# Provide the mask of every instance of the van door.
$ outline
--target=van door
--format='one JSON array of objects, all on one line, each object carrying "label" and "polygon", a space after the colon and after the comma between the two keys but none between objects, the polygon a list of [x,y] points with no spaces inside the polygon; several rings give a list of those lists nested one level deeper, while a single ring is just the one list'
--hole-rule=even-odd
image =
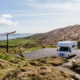
[{"label": "van door", "polygon": [[69,56],[73,55],[72,50],[69,46],[68,48],[68,54]]}]

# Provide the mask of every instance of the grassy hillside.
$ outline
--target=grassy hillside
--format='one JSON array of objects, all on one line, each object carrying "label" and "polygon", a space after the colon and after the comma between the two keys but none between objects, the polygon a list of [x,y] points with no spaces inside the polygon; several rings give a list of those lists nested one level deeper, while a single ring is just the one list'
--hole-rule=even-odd
[{"label": "grassy hillside", "polygon": [[[36,46],[37,45],[37,41],[36,40],[32,40],[32,39],[24,39],[24,38],[20,38],[20,39],[13,39],[13,40],[9,40],[9,52],[10,54],[18,54],[18,53],[21,53],[29,50],[35,50],[35,49],[38,49],[38,47]],[[0,41],[0,53],[6,53],[6,41]],[[36,48],[34,48],[35,46]],[[39,48],[40,48],[40,47]],[[32,49],[31,48],[32,48]],[[34,48],[34,49],[33,49]]]},{"label": "grassy hillside", "polygon": [[[40,40],[36,39],[28,39],[24,38],[20,38],[18,39],[9,40],[9,53],[12,54],[17,54],[25,52],[33,51],[39,49],[44,48],[44,46],[40,45],[39,41],[40,43]],[[0,53],[6,53],[6,43],[8,42],[4,41],[0,41]],[[45,46],[45,48],[53,47],[57,47],[55,46]]]},{"label": "grassy hillside", "polygon": [[[14,45],[16,46],[23,45],[24,45],[28,43],[32,44],[36,41],[34,40],[21,38],[18,39],[15,39],[9,40],[9,45],[15,46]],[[5,46],[6,45],[6,41],[0,41],[0,46]]]},{"label": "grassy hillside", "polygon": [[34,60],[30,60],[17,57],[12,56],[8,54],[1,54],[0,57],[0,80],[72,80],[74,77],[74,75],[72,74],[65,73],[61,71],[57,68],[56,67],[62,64],[67,62],[69,60],[67,60],[63,58],[56,57],[46,58]]},{"label": "grassy hillside", "polygon": [[25,59],[13,56],[9,54],[4,53],[6,54],[1,53],[3,54],[0,53],[0,80],[4,80],[2,79],[6,74],[7,73],[12,70],[16,69],[17,66],[19,62],[26,60]]}]

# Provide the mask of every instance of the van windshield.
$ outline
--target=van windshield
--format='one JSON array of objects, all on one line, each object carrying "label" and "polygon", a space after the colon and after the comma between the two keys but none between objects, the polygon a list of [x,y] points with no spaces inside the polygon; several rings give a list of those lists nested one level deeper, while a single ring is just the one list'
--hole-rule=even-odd
[{"label": "van windshield", "polygon": [[64,51],[71,52],[70,48],[68,47],[61,47],[60,46],[59,51]]}]

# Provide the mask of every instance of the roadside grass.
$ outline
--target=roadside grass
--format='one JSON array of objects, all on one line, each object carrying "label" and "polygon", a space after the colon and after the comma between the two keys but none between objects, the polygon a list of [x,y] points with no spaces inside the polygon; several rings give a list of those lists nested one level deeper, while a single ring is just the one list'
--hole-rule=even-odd
[{"label": "roadside grass", "polygon": [[[9,40],[9,45],[15,46],[14,45],[16,46],[20,45],[24,45],[28,43],[33,44],[36,40],[29,39],[21,38],[17,38],[19,39],[15,39]],[[0,45],[3,46],[7,45],[6,44],[6,41],[0,41]]]},{"label": "roadside grass", "polygon": [[30,52],[33,51],[40,49],[42,49],[42,46],[39,46],[41,47],[38,47],[26,48],[28,52],[29,50]]},{"label": "roadside grass", "polygon": [[22,67],[18,69],[19,68],[17,68],[13,70],[12,70],[8,73],[7,74],[3,79],[4,80],[72,80],[73,79],[73,75],[72,75],[62,72],[54,67],[51,67],[44,66],[40,67]]},{"label": "roadside grass", "polygon": [[64,58],[57,57],[55,56],[56,57],[45,58],[33,60],[30,60],[30,64],[34,66],[46,65],[49,66],[59,66],[63,64],[64,63],[68,62],[68,60]]},{"label": "roadside grass", "polygon": [[45,46],[45,48],[57,48],[57,46],[55,45],[48,45],[50,46]]},{"label": "roadside grass", "polygon": [[24,61],[25,59],[26,58],[18,57],[14,56],[7,53],[1,53],[0,55],[0,59],[7,60],[5,61],[10,61],[11,63],[12,59],[15,63],[16,60]]},{"label": "roadside grass", "polygon": [[1,53],[0,55],[0,59],[7,60],[11,59],[12,57],[13,59],[13,56],[9,54],[5,53]]},{"label": "roadside grass", "polygon": [[[1,72],[0,73],[2,76],[3,76],[0,80],[72,80],[74,77],[74,75],[72,74],[65,73],[59,70],[54,66],[56,65],[52,65],[50,64],[51,62],[59,60],[60,62],[60,66],[63,62],[64,63],[67,61],[65,59],[57,57],[53,57],[51,58],[47,58],[32,60],[27,60],[21,61],[18,63],[14,65],[15,64],[8,61],[9,67],[5,67],[4,70],[4,72],[1,71],[3,69],[0,69]],[[10,65],[11,63],[12,65],[13,66]],[[3,73],[6,72],[8,73]],[[55,62],[54,64],[56,64]],[[59,65],[59,62],[58,63]],[[6,69],[7,68],[9,69]],[[1,73],[2,72],[2,75]]]},{"label": "roadside grass", "polygon": [[8,72],[15,69],[17,67],[15,65],[7,61],[0,59],[0,80],[3,80],[3,76],[4,78]]},{"label": "roadside grass", "polygon": [[[11,54],[17,54],[25,52],[27,50],[25,48],[13,47],[14,48],[9,48],[9,52],[8,53]],[[0,48],[0,53],[7,53],[7,51],[6,48]]]},{"label": "roadside grass", "polygon": [[6,53],[0,53],[0,80],[4,80],[2,78],[6,76],[6,74],[12,70],[15,70],[19,63],[26,60],[25,58],[17,57],[11,55]]},{"label": "roadside grass", "polygon": [[74,62],[72,66],[70,67],[69,68],[74,71],[80,74],[80,62],[76,63]]}]

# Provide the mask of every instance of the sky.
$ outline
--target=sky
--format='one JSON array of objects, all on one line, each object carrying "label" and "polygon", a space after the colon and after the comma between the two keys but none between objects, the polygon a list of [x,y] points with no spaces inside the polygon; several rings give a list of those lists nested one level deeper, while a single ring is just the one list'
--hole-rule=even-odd
[{"label": "sky", "polygon": [[41,33],[46,32],[59,28],[65,27],[71,25],[80,24],[80,0],[0,0],[0,33],[10,32],[13,31],[17,31],[17,33]]}]

